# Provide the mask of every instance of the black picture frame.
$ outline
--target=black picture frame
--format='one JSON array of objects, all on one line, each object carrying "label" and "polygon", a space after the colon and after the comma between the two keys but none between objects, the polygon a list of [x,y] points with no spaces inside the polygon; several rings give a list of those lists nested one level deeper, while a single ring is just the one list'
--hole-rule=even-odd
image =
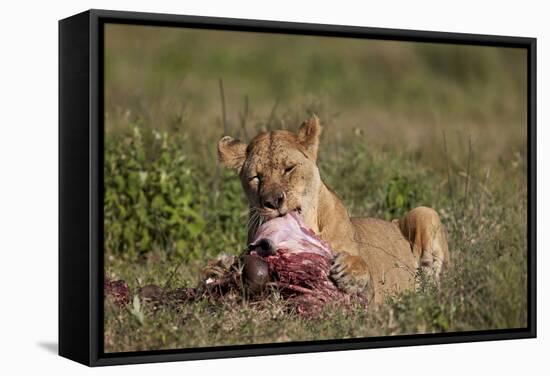
[{"label": "black picture frame", "polygon": [[[422,31],[221,18],[98,10],[90,10],[59,21],[59,355],[89,366],[233,357],[406,346],[528,338],[536,338],[536,38]],[[528,51],[528,313],[527,328],[513,329],[396,336],[354,339],[233,346],[105,354],[103,350],[103,277],[102,218],[103,199],[103,27],[105,23],[173,26],[210,29],[361,38],[524,48]]]}]

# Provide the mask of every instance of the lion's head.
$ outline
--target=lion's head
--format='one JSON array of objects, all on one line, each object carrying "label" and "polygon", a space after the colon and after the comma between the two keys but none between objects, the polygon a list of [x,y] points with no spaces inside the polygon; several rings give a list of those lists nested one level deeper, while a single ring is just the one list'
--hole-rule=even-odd
[{"label": "lion's head", "polygon": [[306,221],[317,205],[319,189],[322,183],[316,163],[321,127],[317,116],[312,116],[309,120],[303,123],[297,133],[286,130],[278,130],[259,134],[247,145],[228,136],[222,137],[218,143],[218,156],[225,166],[236,171],[240,178],[253,216],[257,216],[256,225],[295,210],[301,212]]}]

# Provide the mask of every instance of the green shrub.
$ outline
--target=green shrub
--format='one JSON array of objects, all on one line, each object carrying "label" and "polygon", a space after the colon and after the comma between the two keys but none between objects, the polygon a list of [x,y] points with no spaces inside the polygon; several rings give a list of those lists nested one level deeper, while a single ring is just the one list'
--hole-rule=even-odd
[{"label": "green shrub", "polygon": [[411,183],[408,177],[401,175],[396,175],[390,179],[385,188],[385,195],[384,208],[386,212],[386,219],[396,218],[401,216],[408,211],[418,206],[427,205],[429,188],[421,180]]},{"label": "green shrub", "polygon": [[203,231],[206,224],[201,211],[204,204],[204,197],[198,193],[201,189],[196,170],[187,162],[183,150],[178,149],[178,143],[169,141],[166,133],[153,132],[152,137],[143,138],[140,129],[137,125],[130,134],[117,137],[108,134],[105,145],[104,183],[105,246],[108,251],[129,256],[136,256],[156,248],[165,250],[169,253],[175,252],[180,253],[193,248],[193,243]]},{"label": "green shrub", "polygon": [[[169,256],[178,255],[192,258],[203,252],[215,253],[223,248],[218,245],[235,246],[243,240],[237,235],[242,231],[241,214],[243,210],[242,193],[237,180],[229,172],[218,170],[218,175],[213,176],[198,164],[190,161],[186,153],[184,137],[155,131],[144,136],[138,126],[133,126],[132,131],[124,134],[107,134],[105,146],[104,187],[104,211],[105,247],[107,252],[129,258],[135,258],[154,250],[160,250]],[[221,188],[225,194],[218,194]]]}]

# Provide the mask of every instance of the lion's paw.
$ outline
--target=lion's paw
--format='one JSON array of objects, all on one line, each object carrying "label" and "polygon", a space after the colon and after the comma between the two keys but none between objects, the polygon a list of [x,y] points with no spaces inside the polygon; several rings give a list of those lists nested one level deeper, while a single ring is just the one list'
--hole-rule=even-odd
[{"label": "lion's paw", "polygon": [[365,262],[361,257],[352,255],[345,252],[339,252],[333,259],[330,272],[331,278],[341,290],[352,294],[369,292],[370,287],[372,286],[370,274],[367,266]]}]

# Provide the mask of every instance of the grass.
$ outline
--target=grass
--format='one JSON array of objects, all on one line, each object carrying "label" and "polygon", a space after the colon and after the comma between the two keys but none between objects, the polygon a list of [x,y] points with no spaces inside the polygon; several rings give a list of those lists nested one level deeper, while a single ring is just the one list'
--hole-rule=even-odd
[{"label": "grass", "polygon": [[[247,140],[262,129],[294,128],[312,112],[319,114],[324,127],[318,164],[325,182],[338,193],[352,214],[392,219],[414,206],[427,205],[437,209],[448,231],[453,264],[439,290],[426,283],[420,290],[394,297],[367,312],[359,308],[326,307],[321,316],[309,320],[286,312],[277,295],[257,303],[228,298],[224,303],[205,301],[170,309],[137,304],[122,309],[105,302],[105,352],[110,352],[309,340],[523,327],[527,324],[527,284],[526,55],[522,50],[309,37],[293,38],[287,36],[186,30],[109,25],[106,32],[105,243],[105,275],[126,280],[133,291],[149,283],[176,287],[197,285],[199,269],[221,252],[239,253],[245,245],[247,209],[242,190],[234,175],[217,165],[215,145],[224,132]],[[220,95],[220,81],[223,85],[224,112]]]}]

